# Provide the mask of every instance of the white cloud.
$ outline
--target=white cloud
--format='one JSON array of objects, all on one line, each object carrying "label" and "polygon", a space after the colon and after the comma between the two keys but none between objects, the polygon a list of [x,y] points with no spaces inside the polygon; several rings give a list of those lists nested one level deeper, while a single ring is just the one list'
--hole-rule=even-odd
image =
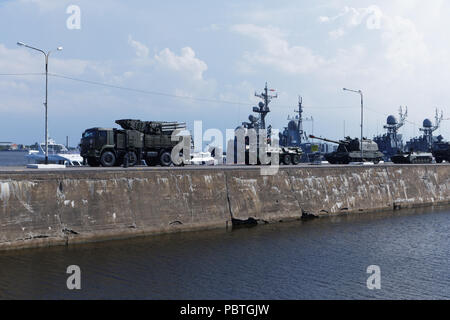
[{"label": "white cloud", "polygon": [[385,58],[398,68],[411,69],[418,65],[427,64],[430,60],[430,53],[422,35],[416,28],[415,24],[411,20],[397,16],[393,17],[389,17],[385,16],[386,22],[382,35],[382,39],[386,46]]},{"label": "white cloud", "polygon": [[177,55],[168,48],[165,49],[156,54],[154,58],[159,66],[180,72],[190,76],[195,80],[203,80],[203,73],[208,69],[207,64],[203,61],[197,58],[193,49],[189,47],[185,47],[181,49],[181,54]]},{"label": "white cloud", "polygon": [[319,20],[323,22],[328,22],[339,25],[339,27],[329,32],[329,36],[334,39],[338,38],[359,26],[363,25],[369,30],[379,30],[382,47],[382,54],[391,65],[397,69],[413,69],[416,65],[426,63],[430,60],[429,51],[422,35],[417,29],[413,21],[403,17],[384,13],[378,6],[373,5],[366,8],[360,8],[346,7],[337,15],[331,18],[324,19],[322,16]]},{"label": "white cloud", "polygon": [[128,40],[128,44],[135,49],[135,53],[138,58],[147,58],[149,53],[149,48],[140,42],[133,39],[131,35],[129,35]]},{"label": "white cloud", "polygon": [[263,27],[250,24],[240,24],[232,26],[232,30],[242,35],[256,39],[260,44],[262,50],[253,52],[246,52],[244,56],[246,63],[251,65],[260,64],[269,65],[286,73],[293,74],[299,74],[311,72],[321,66],[325,61],[320,57],[315,55],[309,48],[302,46],[291,46],[286,39],[286,35],[280,30],[271,26],[267,27]]},{"label": "white cloud", "polygon": [[366,8],[356,8],[347,6],[343,8],[343,10],[335,16],[331,17],[325,16],[320,16],[317,20],[321,23],[330,23],[344,20],[345,26],[350,28],[351,27],[357,27],[365,22],[367,29],[379,29],[381,21],[383,14],[381,10],[378,6],[372,5]]}]

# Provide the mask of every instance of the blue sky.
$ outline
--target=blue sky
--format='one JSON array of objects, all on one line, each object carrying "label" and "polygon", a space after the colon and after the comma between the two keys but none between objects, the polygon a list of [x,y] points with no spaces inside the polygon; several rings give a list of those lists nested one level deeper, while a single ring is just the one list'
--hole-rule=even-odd
[{"label": "blue sky", "polygon": [[[447,104],[450,99],[450,45],[448,39],[450,4],[445,0],[417,1],[220,1],[127,1],[105,0],[86,1],[42,0],[0,1],[0,73],[43,73],[44,63],[42,54],[15,45],[19,41],[47,50],[63,45],[64,51],[51,53],[49,69],[51,73],[118,86],[193,98],[187,99],[141,93],[52,77],[49,84],[49,136],[62,143],[68,135],[72,145],[77,144],[84,129],[95,126],[114,126],[114,119],[129,118],[187,121],[191,128],[194,120],[203,120],[203,128],[231,129],[247,119],[252,106],[258,102],[253,93],[261,91],[266,80],[280,95],[272,103],[268,121],[273,127],[283,129],[287,116],[293,113],[299,93],[303,96],[306,116],[314,116],[314,134],[337,138],[343,137],[344,123],[347,135],[359,136],[359,96],[341,91],[343,87],[363,90],[367,109],[365,113],[365,135],[371,137],[382,130],[387,114],[397,114],[399,106],[408,106],[410,123],[400,130],[407,137],[419,134],[418,129],[424,118],[433,118],[436,107],[444,111],[444,118],[450,117]],[[44,140],[44,78],[40,76],[0,76],[0,140],[27,143]],[[65,12],[69,5],[78,5],[81,11],[81,29],[67,29],[66,22],[70,15]],[[444,121],[438,133],[449,137],[449,121]],[[241,102],[237,104],[199,101],[195,98]],[[312,123],[308,122],[305,128],[310,132]]]}]

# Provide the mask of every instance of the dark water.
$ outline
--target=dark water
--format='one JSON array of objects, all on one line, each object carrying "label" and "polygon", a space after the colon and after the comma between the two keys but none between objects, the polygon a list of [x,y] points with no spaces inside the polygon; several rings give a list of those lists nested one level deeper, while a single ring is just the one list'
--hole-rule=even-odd
[{"label": "dark water", "polygon": [[[71,298],[166,299],[370,299],[378,298],[391,299],[450,299],[450,208],[399,211],[395,213],[361,214],[319,219],[303,222],[282,223],[230,231],[220,230],[193,232],[64,247],[58,247],[8,252],[0,252],[0,298],[12,298],[67,299]],[[81,269],[81,291],[71,291],[66,288],[66,268],[70,265],[78,265]],[[368,275],[365,271],[369,265],[378,265],[381,269],[381,290],[370,290],[365,286]]]},{"label": "dark water", "polygon": [[27,164],[27,161],[25,157],[26,156],[28,152],[26,151],[0,151],[0,166],[22,166]]}]

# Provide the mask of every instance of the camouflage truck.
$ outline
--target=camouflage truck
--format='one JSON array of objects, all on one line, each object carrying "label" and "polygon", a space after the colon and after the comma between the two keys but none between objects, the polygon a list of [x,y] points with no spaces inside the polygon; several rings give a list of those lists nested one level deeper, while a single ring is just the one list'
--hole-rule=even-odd
[{"label": "camouflage truck", "polygon": [[140,163],[144,159],[146,164],[152,166],[156,165],[169,166],[172,164],[171,151],[181,141],[182,136],[172,142],[172,134],[174,130],[186,130],[186,123],[153,121],[145,121],[129,119],[115,120],[123,129],[95,127],[85,130],[82,136],[80,144],[81,155],[86,163],[92,166],[102,166],[106,167],[119,166],[127,160],[129,166],[133,166]]}]

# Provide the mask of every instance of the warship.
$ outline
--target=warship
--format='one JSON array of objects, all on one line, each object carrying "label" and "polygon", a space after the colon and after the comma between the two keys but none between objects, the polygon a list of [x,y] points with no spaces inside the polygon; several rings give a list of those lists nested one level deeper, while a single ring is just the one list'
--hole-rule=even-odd
[{"label": "warship", "polygon": [[[290,164],[296,165],[300,163],[302,155],[302,151],[301,148],[294,146],[284,146],[274,147],[270,146],[272,135],[272,125],[266,126],[265,118],[270,111],[269,104],[271,100],[278,97],[278,95],[270,95],[269,92],[274,92],[274,89],[269,89],[266,82],[264,90],[260,95],[255,92],[255,96],[262,100],[251,110],[259,116],[249,115],[249,122],[242,122],[242,124],[235,129],[236,135],[234,141],[234,162],[237,163],[238,147],[237,137],[242,129],[245,134],[245,164],[262,164],[259,157],[260,143],[260,134],[266,134],[265,140],[269,143],[267,151],[268,154],[278,153],[279,157],[279,164],[291,165]],[[257,138],[256,143],[249,140],[248,131],[252,129],[256,131]],[[256,151],[256,158],[251,156],[252,151]]]},{"label": "warship", "polygon": [[423,132],[424,135],[410,139],[406,144],[404,150],[408,152],[412,150],[416,152],[431,152],[433,144],[438,141],[437,137],[433,136],[433,132],[437,130],[440,126],[440,124],[443,119],[443,112],[439,113],[436,108],[435,120],[435,124],[433,125],[431,119],[424,119],[422,126],[419,130]]},{"label": "warship", "polygon": [[[330,146],[326,143],[316,143],[311,141],[303,128],[303,120],[304,122],[303,113],[302,98],[300,95],[298,103],[298,109],[293,111],[299,114],[295,116],[288,116],[287,120],[289,120],[287,127],[285,127],[282,133],[279,133],[279,140],[280,146],[289,147],[299,147],[302,151],[302,155],[301,162],[315,162],[320,161],[329,150]],[[305,119],[313,121],[313,117]]]},{"label": "warship", "polygon": [[387,131],[385,134],[376,136],[373,140],[377,143],[379,149],[383,154],[383,161],[391,161],[391,157],[392,157],[402,152],[404,147],[403,144],[402,135],[397,132],[405,123],[407,116],[408,111],[406,106],[404,113],[402,108],[400,105],[399,114],[399,119],[398,121],[394,115],[388,115],[386,123],[383,128]]}]

